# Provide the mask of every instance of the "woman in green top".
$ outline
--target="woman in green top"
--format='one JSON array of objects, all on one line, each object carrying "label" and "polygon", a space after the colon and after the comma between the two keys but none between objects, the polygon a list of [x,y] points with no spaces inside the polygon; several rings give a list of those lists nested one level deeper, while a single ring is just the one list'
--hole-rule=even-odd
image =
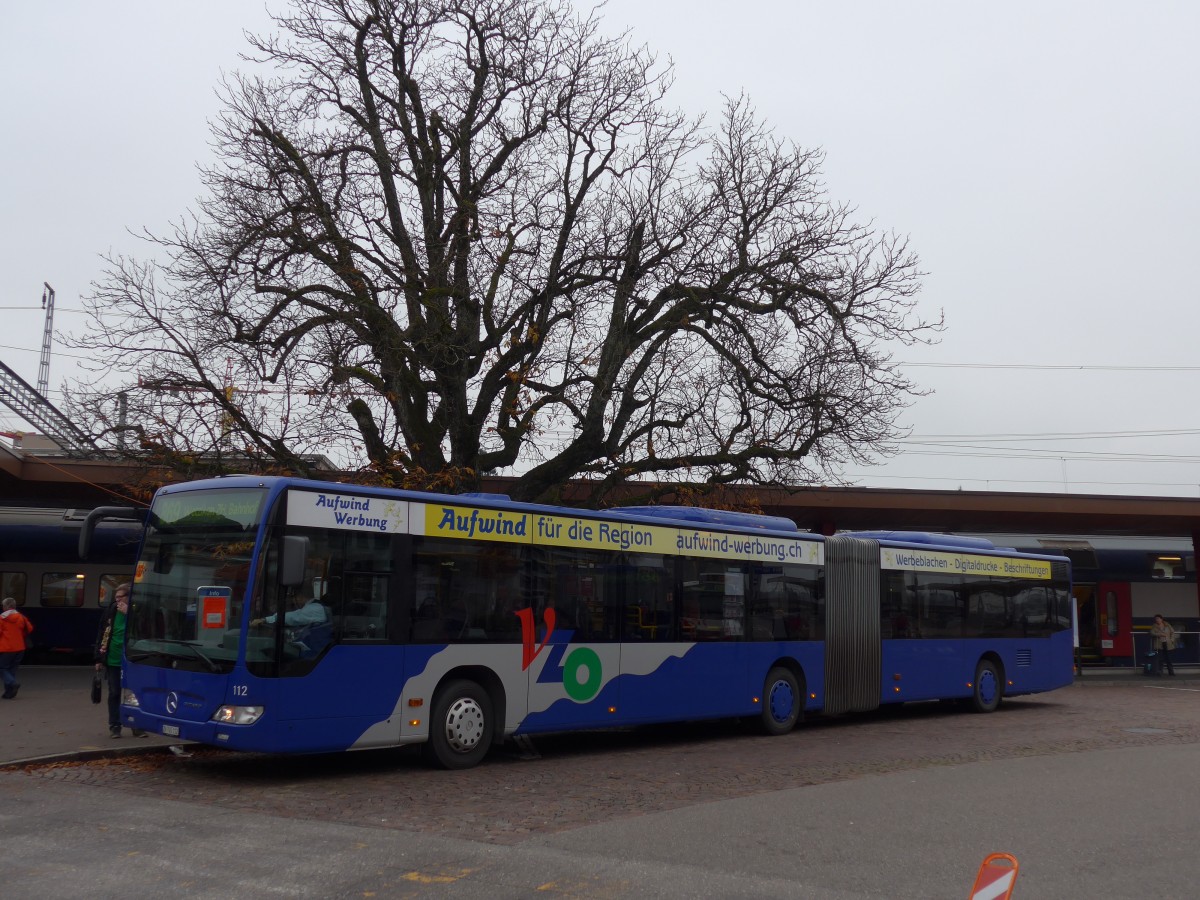
[{"label": "woman in green top", "polygon": [[[121,738],[121,728],[119,716],[121,688],[121,668],[131,584],[123,583],[116,588],[113,602],[108,606],[100,624],[95,647],[95,668],[97,672],[104,670],[108,696],[108,722],[111,738]],[[147,732],[137,729],[130,729],[135,737],[145,737]]]}]

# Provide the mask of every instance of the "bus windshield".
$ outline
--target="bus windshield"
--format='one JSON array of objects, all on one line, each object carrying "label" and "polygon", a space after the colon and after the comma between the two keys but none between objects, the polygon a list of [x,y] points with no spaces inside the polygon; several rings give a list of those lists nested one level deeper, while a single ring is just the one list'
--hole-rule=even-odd
[{"label": "bus windshield", "polygon": [[152,508],[136,573],[126,638],[126,655],[131,661],[186,670],[228,673],[238,658],[241,616],[265,493],[258,489],[232,489],[215,491],[183,492],[161,495]]}]

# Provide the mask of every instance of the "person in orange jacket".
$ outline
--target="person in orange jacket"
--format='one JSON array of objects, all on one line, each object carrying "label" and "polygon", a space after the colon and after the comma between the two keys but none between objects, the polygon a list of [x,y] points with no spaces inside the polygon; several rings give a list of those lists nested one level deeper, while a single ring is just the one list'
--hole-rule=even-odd
[{"label": "person in orange jacket", "polygon": [[18,610],[15,598],[3,598],[0,614],[0,675],[4,683],[3,699],[14,699],[19,689],[18,669],[27,645],[27,637],[34,630],[31,622]]}]

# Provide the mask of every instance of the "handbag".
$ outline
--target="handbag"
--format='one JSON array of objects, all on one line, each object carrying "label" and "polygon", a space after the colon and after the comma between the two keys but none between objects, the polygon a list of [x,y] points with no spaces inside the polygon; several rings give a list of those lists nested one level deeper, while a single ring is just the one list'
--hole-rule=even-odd
[{"label": "handbag", "polygon": [[91,700],[93,704],[98,704],[101,702],[102,688],[102,679],[100,673],[94,673],[91,688]]}]

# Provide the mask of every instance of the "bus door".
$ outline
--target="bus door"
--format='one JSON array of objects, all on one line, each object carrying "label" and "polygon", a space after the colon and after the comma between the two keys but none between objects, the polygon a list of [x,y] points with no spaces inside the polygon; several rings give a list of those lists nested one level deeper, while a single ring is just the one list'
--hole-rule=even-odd
[{"label": "bus door", "polygon": [[554,607],[544,610],[542,621],[523,640],[523,663],[526,667],[529,715],[523,731],[539,731],[612,725],[616,714],[621,710],[620,679],[621,644],[604,639],[604,609],[599,600],[581,596],[573,598],[560,597]]},{"label": "bus door", "polygon": [[[647,681],[659,719],[666,717],[662,711],[678,710],[677,718],[705,718],[748,714],[752,697],[762,691],[762,673],[757,674],[757,684],[750,684],[745,630],[751,571],[744,563],[718,559],[686,557],[676,560],[676,577],[667,610],[658,616],[659,629],[649,637],[657,650],[658,669]],[[644,655],[648,650],[644,637],[640,644],[624,647]],[[629,669],[633,660],[623,659],[623,669]]]},{"label": "bus door", "polygon": [[[938,699],[953,691],[947,683],[948,673],[963,673],[964,668],[962,630],[967,602],[958,576],[945,576],[895,569],[885,569],[880,572],[881,583],[882,681],[880,685],[881,702]],[[956,674],[951,679],[956,687],[964,680]]]},{"label": "bus door", "polygon": [[876,709],[880,704],[882,671],[880,621],[880,550],[878,541],[844,536],[832,536],[825,541],[826,567],[826,592],[825,691],[824,712],[832,714]]},{"label": "bus door", "polygon": [[398,675],[404,671],[404,648],[399,646],[341,644],[330,647],[317,661],[286,655],[279,667],[277,717],[282,720],[303,720],[362,719],[368,724],[391,716],[396,708],[402,682]]},{"label": "bus door", "polygon": [[405,646],[392,640],[392,634],[404,634],[402,581],[389,570],[394,548],[392,535],[324,533],[308,532],[308,564],[303,584],[272,598],[271,610],[282,617],[282,634],[276,634],[276,624],[250,628],[251,634],[264,631],[270,636],[273,662],[275,641],[281,640],[276,672],[279,684],[277,706],[280,721],[310,721],[314,727],[356,734],[380,722],[380,743],[394,744],[399,736],[400,715],[396,715],[406,664]]},{"label": "bus door", "polygon": [[620,630],[621,703],[616,718],[622,722],[648,722],[747,714],[751,692],[747,684],[744,630],[748,574],[743,564],[726,560],[687,557],[673,558],[637,553],[628,560],[622,595]]}]

